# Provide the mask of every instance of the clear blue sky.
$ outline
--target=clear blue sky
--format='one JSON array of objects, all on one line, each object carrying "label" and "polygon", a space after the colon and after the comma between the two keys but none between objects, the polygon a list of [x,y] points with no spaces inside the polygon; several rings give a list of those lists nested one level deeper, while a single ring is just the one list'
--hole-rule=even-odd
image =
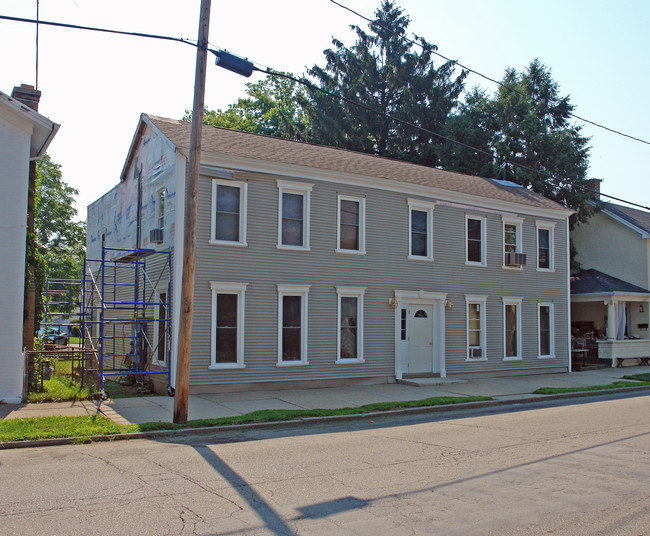
[{"label": "clear blue sky", "polygon": [[[545,2],[454,0],[404,0],[397,2],[412,19],[410,30],[438,45],[441,53],[499,80],[508,66],[522,70],[535,56],[550,68],[563,94],[569,94],[578,115],[650,141],[650,109],[646,101],[650,79],[650,2],[637,0],[617,3],[594,0],[549,0]],[[79,190],[80,217],[85,219],[85,206],[116,185],[141,111],[178,119],[192,105],[195,51],[189,45],[55,28],[40,28],[39,88],[43,93],[39,111],[62,125],[49,151],[54,160],[62,165],[65,180]],[[323,50],[331,46],[332,36],[349,45],[355,40],[347,26],[365,22],[327,0],[240,0],[236,3],[213,0],[209,42],[266,66],[301,74],[314,64],[324,64]],[[40,0],[41,19],[196,39],[200,0]],[[583,132],[591,138],[590,177],[603,178],[602,191],[650,206],[649,146],[586,125]],[[34,83],[35,29],[30,25],[0,20],[0,46],[3,51],[0,90],[9,94],[14,84]],[[209,64],[205,105],[211,108],[224,108],[244,94],[244,82],[260,80],[259,73],[247,80]],[[0,0],[0,15],[35,17],[36,0]],[[379,4],[379,0],[341,0],[344,4],[370,17]],[[492,92],[494,85],[471,76],[467,85],[481,85]]]}]

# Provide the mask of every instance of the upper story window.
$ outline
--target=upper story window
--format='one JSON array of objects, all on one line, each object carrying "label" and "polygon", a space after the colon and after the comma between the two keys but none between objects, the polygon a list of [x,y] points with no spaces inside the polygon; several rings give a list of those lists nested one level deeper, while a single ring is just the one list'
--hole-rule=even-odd
[{"label": "upper story window", "polygon": [[313,185],[278,180],[279,198],[278,245],[279,249],[300,249],[309,250],[310,224],[310,196]]},{"label": "upper story window", "polygon": [[218,244],[246,246],[246,218],[247,196],[247,182],[218,179],[212,179],[212,210],[211,243]]},{"label": "upper story window", "polygon": [[434,205],[429,203],[408,199],[409,211],[409,259],[429,260],[433,260],[432,235],[432,214]]},{"label": "upper story window", "polygon": [[[525,264],[525,259],[521,256],[515,258],[512,254],[521,253],[522,249],[522,227],[523,219],[514,217],[503,217],[503,267],[510,267],[521,268],[522,264]],[[515,262],[515,260],[521,261],[523,262]]]},{"label": "upper story window", "polygon": [[339,195],[338,199],[337,252],[365,254],[365,198]]},{"label": "upper story window", "polygon": [[158,228],[163,229],[165,225],[165,189],[158,191]]},{"label": "upper story window", "polygon": [[537,269],[540,271],[554,271],[554,231],[555,223],[542,221],[536,221],[537,235]]},{"label": "upper story window", "polygon": [[466,215],[466,264],[484,266],[486,266],[486,261],[485,246],[486,218],[476,216]]}]

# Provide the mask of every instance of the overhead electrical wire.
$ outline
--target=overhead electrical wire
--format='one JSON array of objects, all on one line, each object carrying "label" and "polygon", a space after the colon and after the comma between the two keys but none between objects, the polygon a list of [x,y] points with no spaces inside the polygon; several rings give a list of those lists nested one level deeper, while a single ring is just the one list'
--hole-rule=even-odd
[{"label": "overhead electrical wire", "polygon": [[[299,79],[266,66],[266,70],[253,65],[253,70],[273,76],[283,77],[332,97],[348,103],[402,124],[427,133],[449,142],[490,157],[492,159],[536,174],[558,183],[564,183],[576,188],[650,211],[650,207],[639,204],[580,185],[568,180],[564,180],[547,173],[516,162],[505,159],[499,159],[491,153],[448,137],[431,130],[373,108],[369,106],[318,87],[303,79]],[[0,20],[6,20],[47,25],[52,26],[139,37],[179,42],[187,44],[197,48],[204,48],[189,39],[138,32],[131,32],[75,25],[70,24],[0,15]],[[210,52],[218,56],[221,51],[205,48]],[[349,10],[349,8],[330,0],[338,5]]]},{"label": "overhead electrical wire", "polygon": [[[431,53],[447,61],[455,64],[463,69],[510,91],[515,92],[523,96],[527,95],[515,88],[508,86],[501,82],[465,65],[461,64],[458,60],[454,60],[432,49]],[[650,145],[650,141],[645,140],[622,132],[590,120],[572,113],[568,112],[569,116],[580,121],[584,122],[596,127],[610,132],[645,144]],[[352,13],[362,19],[370,23],[375,24],[385,30],[390,31],[390,29],[375,20],[369,18],[346,6],[335,0],[328,0],[332,3]],[[404,36],[406,41],[416,46],[423,48],[421,43]]]}]

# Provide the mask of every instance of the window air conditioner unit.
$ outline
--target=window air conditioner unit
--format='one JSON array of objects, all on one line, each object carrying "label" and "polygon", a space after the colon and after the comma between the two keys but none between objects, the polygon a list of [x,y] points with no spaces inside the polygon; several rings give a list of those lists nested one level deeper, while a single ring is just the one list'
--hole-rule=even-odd
[{"label": "window air conditioner unit", "polygon": [[161,227],[157,229],[152,229],[150,232],[150,242],[152,243],[159,244],[163,243],[164,231]]},{"label": "window air conditioner unit", "polygon": [[526,263],[526,255],[522,253],[507,252],[505,255],[505,266],[524,266]]},{"label": "window air conditioner unit", "polygon": [[482,356],[482,348],[480,347],[473,347],[469,348],[469,357],[472,358],[481,358]]}]

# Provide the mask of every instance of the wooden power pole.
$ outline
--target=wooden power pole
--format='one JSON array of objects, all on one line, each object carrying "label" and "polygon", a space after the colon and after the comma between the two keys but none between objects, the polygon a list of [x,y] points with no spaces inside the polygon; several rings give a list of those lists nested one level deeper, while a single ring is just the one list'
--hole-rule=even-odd
[{"label": "wooden power pole", "polygon": [[211,0],[201,0],[195,75],[195,83],[189,161],[189,181],[185,203],[183,265],[181,295],[181,308],[179,318],[178,345],[176,371],[173,423],[186,423],[188,416],[189,379],[194,282],[196,214],[203,116],[207,58],[207,54]]}]

